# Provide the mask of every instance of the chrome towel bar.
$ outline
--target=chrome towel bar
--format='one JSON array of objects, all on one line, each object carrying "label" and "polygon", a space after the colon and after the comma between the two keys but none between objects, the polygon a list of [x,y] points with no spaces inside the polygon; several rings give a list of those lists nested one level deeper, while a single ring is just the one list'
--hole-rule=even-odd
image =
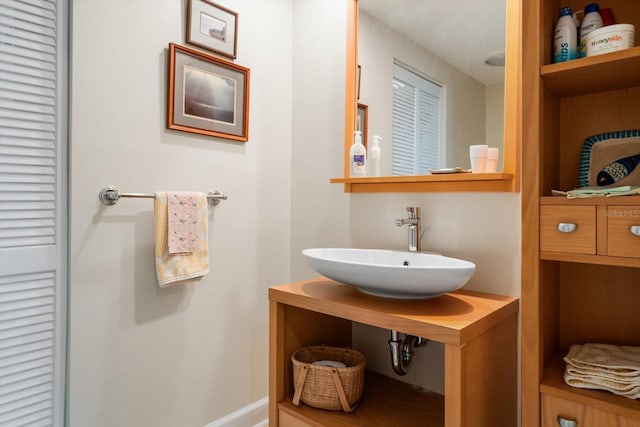
[{"label": "chrome towel bar", "polygon": [[[132,198],[155,198],[155,195],[151,193],[122,193],[117,189],[111,186],[109,186],[102,189],[99,193],[98,198],[103,205],[114,205],[121,197]],[[227,200],[227,195],[215,190],[208,193],[207,196],[208,205],[211,207],[217,206],[221,200]]]}]

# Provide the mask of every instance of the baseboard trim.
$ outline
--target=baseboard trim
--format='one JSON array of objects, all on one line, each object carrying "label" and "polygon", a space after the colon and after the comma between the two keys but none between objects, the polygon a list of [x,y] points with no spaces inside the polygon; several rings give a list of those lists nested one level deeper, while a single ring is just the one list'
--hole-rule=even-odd
[{"label": "baseboard trim", "polygon": [[249,426],[256,427],[268,427],[268,396],[261,399],[248,405],[213,422],[203,427],[245,427]]}]

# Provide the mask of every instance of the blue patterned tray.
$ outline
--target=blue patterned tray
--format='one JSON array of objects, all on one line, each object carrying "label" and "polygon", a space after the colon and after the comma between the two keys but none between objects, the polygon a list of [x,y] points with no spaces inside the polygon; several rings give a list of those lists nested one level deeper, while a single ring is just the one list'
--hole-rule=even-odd
[{"label": "blue patterned tray", "polygon": [[613,139],[637,137],[640,137],[640,129],[609,132],[591,136],[585,139],[581,153],[580,160],[578,182],[578,187],[584,187],[589,186],[588,178],[591,153],[592,148],[594,144]]}]

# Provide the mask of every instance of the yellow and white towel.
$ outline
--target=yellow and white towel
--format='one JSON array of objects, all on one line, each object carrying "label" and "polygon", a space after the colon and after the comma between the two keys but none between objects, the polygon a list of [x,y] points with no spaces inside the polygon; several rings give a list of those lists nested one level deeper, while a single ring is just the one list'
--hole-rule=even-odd
[{"label": "yellow and white towel", "polygon": [[634,346],[620,346],[592,343],[581,345],[573,345],[564,359],[567,364],[564,377],[566,383],[574,387],[607,390],[615,394],[634,399],[640,398],[640,347]]},{"label": "yellow and white towel", "polygon": [[[155,262],[158,281],[160,287],[165,287],[177,284],[182,284],[200,279],[209,272],[209,263],[207,213],[207,199],[205,193],[197,193],[195,198],[197,215],[196,216],[196,232],[193,238],[193,252],[178,254],[170,254],[168,247],[168,205],[167,192],[156,192],[154,206],[155,230]],[[194,193],[189,193],[192,198]]]}]

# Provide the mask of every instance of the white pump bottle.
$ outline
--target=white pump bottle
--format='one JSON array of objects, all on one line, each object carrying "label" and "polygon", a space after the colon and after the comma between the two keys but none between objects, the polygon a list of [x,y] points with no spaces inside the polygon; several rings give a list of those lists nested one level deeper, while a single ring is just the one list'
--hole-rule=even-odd
[{"label": "white pump bottle", "polygon": [[381,150],[380,143],[382,139],[379,135],[374,135],[372,138],[372,145],[369,150],[369,166],[370,176],[381,176]]}]

